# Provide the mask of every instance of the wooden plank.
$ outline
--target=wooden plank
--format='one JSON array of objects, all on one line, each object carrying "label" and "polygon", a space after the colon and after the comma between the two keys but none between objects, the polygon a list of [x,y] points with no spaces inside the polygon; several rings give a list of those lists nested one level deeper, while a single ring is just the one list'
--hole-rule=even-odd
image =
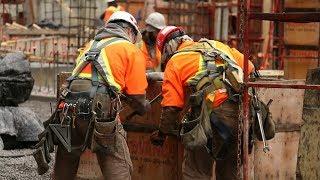
[{"label": "wooden plank", "polygon": [[151,180],[149,179],[158,180],[174,180],[179,179],[179,173],[180,169],[177,165],[179,159],[177,155],[178,153],[178,146],[177,139],[173,137],[169,137],[165,143],[163,147],[159,147],[153,146],[150,142],[150,133],[128,132],[128,145],[130,150],[131,158],[133,163],[134,169],[132,176],[132,180]]},{"label": "wooden plank", "polygon": [[304,79],[306,78],[307,70],[310,69],[315,68],[318,66],[318,62],[317,57],[318,57],[318,53],[317,51],[309,50],[295,50],[291,49],[287,51],[289,56],[293,56],[295,58],[284,58],[284,66],[285,78],[288,79]]},{"label": "wooden plank", "polygon": [[275,179],[280,180],[295,179],[296,173],[296,167],[298,147],[300,134],[299,132],[292,132],[288,133],[287,132],[283,133],[277,133],[274,139],[268,142],[271,148],[271,151],[265,154],[262,150],[263,146],[262,142],[258,142],[255,144],[254,159],[254,179]]},{"label": "wooden plank", "polygon": [[[301,125],[302,123],[302,114],[303,100],[304,90],[302,89],[276,89],[272,88],[268,89],[264,88],[260,88],[259,90],[258,88],[258,94],[259,98],[265,102],[269,102],[269,99],[273,99],[273,101],[270,107],[270,111],[272,112],[272,116],[276,123],[277,124],[286,124]],[[303,80],[299,81],[273,81],[270,83],[276,83],[297,84],[304,84]]]},{"label": "wooden plank", "polygon": [[320,23],[285,23],[284,26],[284,40],[285,44],[290,45],[299,45],[318,46],[319,44],[319,35]]},{"label": "wooden plank", "polygon": [[[252,166],[253,166],[254,175],[252,175],[252,179],[278,179],[282,180],[291,179],[295,179],[296,173],[296,167],[298,148],[300,134],[299,130],[303,122],[302,119],[303,95],[305,90],[297,89],[272,89],[260,88],[258,91],[258,95],[264,102],[268,102],[269,99],[273,99],[273,103],[271,104],[270,109],[273,118],[276,123],[276,128],[277,132],[275,138],[269,141],[268,142],[271,148],[271,152],[265,153],[262,150],[263,146],[262,142],[256,141],[254,149]],[[273,81],[270,83],[304,84],[304,81]]]},{"label": "wooden plank", "polygon": [[320,1],[318,0],[285,0],[285,8],[319,8],[320,6]]}]

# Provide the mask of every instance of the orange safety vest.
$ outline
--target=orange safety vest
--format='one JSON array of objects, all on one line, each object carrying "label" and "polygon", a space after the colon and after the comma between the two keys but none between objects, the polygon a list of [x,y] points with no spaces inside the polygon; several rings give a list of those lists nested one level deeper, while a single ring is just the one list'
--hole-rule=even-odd
[{"label": "orange safety vest", "polygon": [[[199,42],[187,41],[180,45],[178,52],[171,57],[166,66],[164,74],[164,79],[162,88],[163,94],[162,107],[171,106],[183,108],[185,101],[185,91],[186,87],[192,85],[196,85],[203,76],[207,74],[207,66],[204,59],[203,55],[195,50],[199,46]],[[238,66],[240,76],[242,76],[243,60],[243,55],[238,51],[220,42],[211,40],[210,41],[211,46],[218,50],[228,57],[230,61],[234,66]],[[217,89],[206,97],[206,98],[212,102],[212,106],[216,107],[223,103],[228,97],[228,94],[225,89]],[[226,63],[218,60],[214,61],[216,66],[222,66]],[[249,71],[252,72],[254,68],[252,63],[250,61],[249,66]]]},{"label": "orange safety vest", "polygon": [[105,9],[104,20],[104,21],[108,21],[111,15],[116,12],[118,11],[122,11],[124,10],[120,5],[116,6],[118,7],[110,6]]},{"label": "orange safety vest", "polygon": [[147,69],[151,69],[155,70],[159,68],[160,63],[161,59],[161,53],[159,49],[157,47],[156,50],[156,54],[155,58],[151,58],[148,51],[146,43],[143,41],[141,41],[138,45],[139,48],[142,52],[146,61],[146,67]]},{"label": "orange safety vest", "polygon": [[[97,59],[96,60],[101,66],[103,70],[106,75],[106,77],[101,77],[100,73],[98,78],[102,81],[108,82],[110,86],[114,87],[120,93],[121,89],[120,85],[116,82],[111,70],[108,57],[107,57],[106,53],[103,49],[106,47],[116,43],[120,43],[126,41],[125,39],[119,38],[114,37],[112,38],[107,38],[102,40],[97,44],[97,48],[101,50],[99,55]],[[93,43],[93,41],[91,41],[85,49],[78,57],[76,61],[77,64],[72,73],[73,76],[78,77],[84,79],[91,79],[92,77],[92,73],[91,64],[87,64],[84,68],[82,63],[85,63],[86,53],[91,47]],[[108,44],[107,46],[105,45]]]}]

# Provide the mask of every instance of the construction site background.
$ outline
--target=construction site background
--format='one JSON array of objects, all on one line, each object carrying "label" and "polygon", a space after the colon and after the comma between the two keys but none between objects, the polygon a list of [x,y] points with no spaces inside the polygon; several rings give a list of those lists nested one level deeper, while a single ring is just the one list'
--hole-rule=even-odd
[{"label": "construction site background", "polygon": [[[28,55],[36,79],[34,91],[44,94],[55,94],[56,73],[71,69],[80,48],[93,37],[98,28],[102,27],[103,23],[98,18],[104,11],[106,7],[106,2],[102,0],[98,1],[92,0],[1,0],[0,12],[1,16],[0,43],[1,41],[0,52],[22,51]],[[310,23],[290,23],[274,22],[250,20],[249,38],[250,44],[250,58],[258,69],[265,70],[262,73],[275,77],[279,77],[287,79],[305,79],[307,69],[318,67],[320,60],[319,32],[320,27],[318,22]],[[127,11],[134,15],[142,29],[145,18],[152,12],[157,11],[164,14],[169,25],[182,26],[196,41],[203,37],[218,40],[237,48],[239,44],[239,34],[242,22],[239,17],[239,0],[176,1],[146,0],[123,0],[119,3]],[[316,0],[250,0],[250,12],[320,12],[320,2]],[[45,72],[49,76],[37,76]]]}]

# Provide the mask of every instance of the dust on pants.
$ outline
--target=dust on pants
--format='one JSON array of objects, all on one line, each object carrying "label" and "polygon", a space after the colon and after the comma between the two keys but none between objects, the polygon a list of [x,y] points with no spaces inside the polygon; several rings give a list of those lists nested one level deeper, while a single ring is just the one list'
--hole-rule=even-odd
[{"label": "dust on pants", "polygon": [[[232,128],[232,133],[236,136],[234,136],[226,154],[223,160],[218,160],[214,161],[213,159],[207,151],[205,147],[194,150],[185,150],[183,164],[182,168],[183,180],[210,180],[214,179],[219,180],[234,180],[238,179],[237,174],[237,135],[239,112],[239,108],[238,104],[231,101],[226,101],[220,106],[214,109],[214,112],[219,120],[223,121],[227,125]],[[214,133],[213,138],[219,135]],[[214,167],[215,162],[215,171],[213,171]]]},{"label": "dust on pants", "polygon": [[[96,152],[97,157],[100,167],[101,171],[103,175],[105,180],[131,180],[132,164],[128,147],[126,141],[126,133],[122,126],[120,122],[118,124],[118,131],[119,132],[115,133],[117,140],[117,148],[115,152],[109,152],[108,150],[100,151]],[[79,151],[67,152],[64,147],[59,145],[57,150],[55,163],[53,175],[53,179],[60,180],[70,179],[75,179],[78,170],[79,162],[81,154]],[[88,121],[84,120],[76,120],[76,128],[72,128],[72,142],[73,146],[79,146],[82,144],[85,134],[86,129],[88,125]]]}]

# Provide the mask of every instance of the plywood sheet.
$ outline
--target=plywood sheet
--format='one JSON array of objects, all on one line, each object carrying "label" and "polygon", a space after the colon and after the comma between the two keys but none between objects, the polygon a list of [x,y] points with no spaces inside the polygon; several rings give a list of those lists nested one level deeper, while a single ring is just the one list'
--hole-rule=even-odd
[{"label": "plywood sheet", "polygon": [[290,45],[303,45],[318,46],[319,44],[319,31],[320,23],[285,23],[284,26],[284,40],[285,44]]},{"label": "plywood sheet", "polygon": [[180,169],[178,161],[179,161],[179,147],[178,140],[173,137],[169,137],[165,143],[163,147],[153,146],[150,142],[150,133],[140,133],[128,132],[128,143],[134,168],[132,179],[135,180],[174,180],[179,179]]},{"label": "plywood sheet", "polygon": [[320,1],[318,0],[285,0],[285,8],[320,8]]},{"label": "plywood sheet", "polygon": [[[264,88],[260,88],[257,92],[260,99],[267,103],[269,99],[273,99],[273,101],[270,107],[270,109],[273,118],[276,123],[276,124],[287,125],[292,124],[296,124],[301,125],[302,123],[302,116],[303,102],[304,90],[294,89],[280,89],[270,88],[268,89]],[[300,80],[302,81],[274,81],[269,83],[276,83],[299,84],[304,84],[304,81]]]},{"label": "plywood sheet", "polygon": [[[292,89],[270,89],[262,88],[257,91],[259,96],[264,102],[268,102],[269,99],[273,99],[273,103],[271,104],[270,109],[272,116],[276,123],[277,132],[275,138],[269,141],[268,142],[271,148],[271,151],[267,153],[263,153],[263,143],[258,141],[255,142],[254,154],[253,168],[254,174],[252,179],[278,179],[280,180],[295,179],[296,173],[297,156],[300,133],[299,128],[303,124],[302,115],[304,90]],[[304,81],[273,81],[269,83],[304,84]]]},{"label": "plywood sheet", "polygon": [[269,141],[269,145],[271,146],[271,151],[265,154],[262,150],[263,146],[262,142],[256,142],[255,147],[254,156],[255,154],[254,163],[254,179],[257,180],[273,179],[282,180],[295,179],[296,173],[297,156],[300,132],[284,132],[282,133],[277,133],[273,140]]},{"label": "plywood sheet", "polygon": [[317,56],[318,58],[318,53],[317,51],[309,50],[294,50],[292,49],[288,51],[288,57],[284,58],[284,66],[285,78],[288,79],[306,79],[306,76],[308,69],[316,68],[318,65],[318,61]]}]

